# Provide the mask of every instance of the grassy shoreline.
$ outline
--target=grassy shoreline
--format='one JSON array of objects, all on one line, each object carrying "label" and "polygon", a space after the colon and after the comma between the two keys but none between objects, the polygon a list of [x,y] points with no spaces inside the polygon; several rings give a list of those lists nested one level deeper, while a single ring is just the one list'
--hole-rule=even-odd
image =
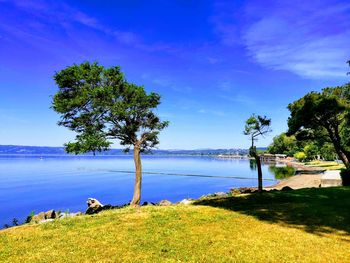
[{"label": "grassy shoreline", "polygon": [[126,208],[104,212],[93,216],[84,216],[38,225],[26,225],[0,231],[0,262],[7,262],[167,262],[309,262],[350,262],[350,209],[346,204],[350,203],[350,188],[336,187],[334,188],[304,189],[292,191],[242,195],[233,197],[208,199],[189,206],[177,205],[165,207],[143,207],[136,209]]}]

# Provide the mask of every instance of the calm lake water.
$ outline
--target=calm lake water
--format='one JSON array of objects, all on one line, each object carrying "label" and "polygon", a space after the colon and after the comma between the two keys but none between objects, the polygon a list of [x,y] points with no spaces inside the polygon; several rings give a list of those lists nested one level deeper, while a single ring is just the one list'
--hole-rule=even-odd
[{"label": "calm lake water", "polygon": [[[37,156],[7,156],[0,157],[0,229],[5,223],[11,224],[13,218],[17,218],[22,223],[31,211],[40,212],[52,209],[71,212],[80,211],[85,211],[87,198],[92,197],[96,198],[103,203],[116,205],[128,203],[131,199],[133,191],[134,176],[133,172],[134,168],[132,156],[126,155],[124,156],[85,156],[81,157],[69,156],[49,156],[41,158]],[[164,198],[174,202],[190,197],[197,198],[205,194],[228,190],[233,187],[257,186],[257,173],[248,160],[239,160],[221,159],[208,157],[156,156],[147,155],[142,157],[144,174],[143,176],[142,201],[158,202]],[[272,169],[267,166],[263,166],[264,182],[265,186],[276,183],[276,179]],[[187,176],[189,175],[201,175],[214,177]]]}]

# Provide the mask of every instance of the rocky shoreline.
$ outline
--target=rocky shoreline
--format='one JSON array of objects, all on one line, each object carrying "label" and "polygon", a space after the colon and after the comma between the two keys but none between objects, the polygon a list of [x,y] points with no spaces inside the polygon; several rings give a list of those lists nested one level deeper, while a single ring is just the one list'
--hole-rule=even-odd
[{"label": "rocky shoreline", "polygon": [[[129,204],[126,204],[118,206],[114,206],[109,204],[103,205],[101,202],[94,198],[88,198],[87,203],[88,209],[84,212],[74,212],[74,213],[51,210],[45,212],[41,212],[37,214],[33,214],[28,216],[24,224],[40,224],[54,221],[55,220],[61,220],[74,217],[88,215],[94,215],[106,210],[119,209],[129,206]],[[242,187],[238,188],[233,188],[228,192],[218,192],[211,194],[204,195],[197,199],[191,198],[187,198],[175,203],[168,200],[162,200],[156,203],[150,202],[145,202],[140,206],[160,206],[183,205],[191,205],[199,201],[216,198],[225,198],[245,194],[257,193],[258,189],[255,187]],[[267,189],[263,190],[264,192],[271,191],[287,191],[294,190],[290,187],[286,186],[278,190],[276,189]]]}]

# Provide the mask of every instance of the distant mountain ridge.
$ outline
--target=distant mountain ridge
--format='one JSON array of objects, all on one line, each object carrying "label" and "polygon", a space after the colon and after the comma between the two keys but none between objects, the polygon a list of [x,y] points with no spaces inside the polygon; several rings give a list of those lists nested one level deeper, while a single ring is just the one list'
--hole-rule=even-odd
[{"label": "distant mountain ridge", "polygon": [[[63,147],[36,146],[31,146],[9,145],[0,145],[0,154],[3,155],[15,155],[13,154],[20,155],[67,155]],[[229,154],[233,154],[246,155],[249,151],[246,149],[242,149],[236,148],[238,149],[204,149],[184,150],[178,149],[180,150],[153,150],[152,153],[156,155],[206,155]],[[122,149],[113,149],[100,153],[96,153],[96,155],[118,155],[125,154]],[[264,147],[259,148],[259,150],[266,150],[266,148]]]}]

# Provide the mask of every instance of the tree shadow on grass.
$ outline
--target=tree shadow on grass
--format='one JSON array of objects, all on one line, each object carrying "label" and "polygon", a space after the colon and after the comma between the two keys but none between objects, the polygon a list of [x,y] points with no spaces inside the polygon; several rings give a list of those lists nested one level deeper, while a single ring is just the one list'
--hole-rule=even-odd
[{"label": "tree shadow on grass", "polygon": [[257,193],[224,198],[210,199],[197,201],[194,205],[202,205],[222,208],[252,216],[260,220],[266,221],[299,228],[311,233],[319,234],[333,233],[339,231],[343,231],[338,234],[350,235],[350,187],[333,187],[331,188],[318,188],[306,189],[278,192],[265,192],[261,194]]}]

